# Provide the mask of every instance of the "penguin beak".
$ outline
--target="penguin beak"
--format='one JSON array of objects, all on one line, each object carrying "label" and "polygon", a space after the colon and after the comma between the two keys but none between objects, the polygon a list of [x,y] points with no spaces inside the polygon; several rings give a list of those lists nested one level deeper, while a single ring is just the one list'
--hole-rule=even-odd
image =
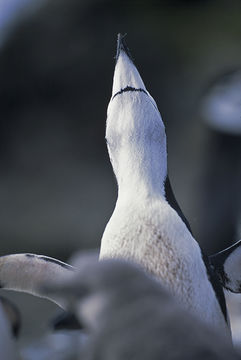
[{"label": "penguin beak", "polygon": [[141,78],[137,69],[134,64],[128,48],[125,42],[124,35],[118,34],[117,46],[116,63],[114,74],[112,93],[112,100],[119,92],[131,89],[142,89],[142,91],[147,92],[146,88]]}]

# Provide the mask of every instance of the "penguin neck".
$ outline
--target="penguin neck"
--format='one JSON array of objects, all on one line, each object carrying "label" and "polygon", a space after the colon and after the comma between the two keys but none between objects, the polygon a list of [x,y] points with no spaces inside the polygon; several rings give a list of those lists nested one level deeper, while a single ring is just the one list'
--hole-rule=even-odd
[{"label": "penguin neck", "polygon": [[139,151],[133,151],[130,153],[122,157],[125,159],[118,167],[118,175],[115,171],[118,184],[118,200],[126,202],[136,202],[151,201],[157,199],[161,199],[165,200],[165,187],[164,185],[167,173],[166,166],[166,153],[162,155],[160,160],[160,152],[158,151],[159,156],[155,156],[158,149],[154,149],[151,147],[149,152],[145,150],[141,155]]}]

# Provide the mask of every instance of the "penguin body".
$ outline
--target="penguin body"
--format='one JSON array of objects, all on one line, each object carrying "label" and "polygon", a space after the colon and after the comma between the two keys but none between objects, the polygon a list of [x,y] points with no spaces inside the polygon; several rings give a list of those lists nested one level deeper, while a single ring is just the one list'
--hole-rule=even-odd
[{"label": "penguin body", "polygon": [[218,327],[226,330],[227,326],[225,320],[211,284],[208,278],[206,268],[202,258],[200,247],[190,234],[186,227],[177,214],[168,204],[164,199],[150,199],[145,202],[138,203],[133,200],[125,204],[117,202],[115,210],[107,226],[102,240],[101,253],[101,259],[106,258],[122,258],[127,259],[141,265],[149,273],[153,275],[157,278],[192,312],[199,315],[203,320]]},{"label": "penguin body", "polygon": [[101,242],[100,259],[109,258],[124,258],[138,263],[151,274],[160,280],[176,297],[180,302],[206,322],[229,334],[229,330],[213,288],[209,280],[199,245],[192,236],[186,225],[178,214],[167,202],[165,191],[165,182],[167,178],[167,157],[165,128],[155,102],[148,92],[135,66],[129,56],[123,39],[119,36],[116,66],[114,75],[112,97],[107,110],[106,139],[111,162],[118,184],[118,197],[114,211],[106,227]]}]

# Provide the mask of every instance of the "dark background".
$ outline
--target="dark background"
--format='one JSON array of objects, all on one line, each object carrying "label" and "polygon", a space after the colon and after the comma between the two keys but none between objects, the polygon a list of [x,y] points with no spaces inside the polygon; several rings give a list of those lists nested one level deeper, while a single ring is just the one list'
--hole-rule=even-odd
[{"label": "dark background", "polygon": [[[165,123],[168,141],[168,156],[170,177],[178,200],[193,229],[194,235],[208,253],[220,250],[240,238],[241,182],[241,134],[218,131],[207,124],[202,113],[202,102],[218,83],[227,84],[226,78],[239,72],[241,60],[241,1],[218,1],[138,1],[50,0],[41,2],[39,7],[27,6],[17,12],[13,21],[4,26],[1,33],[0,64],[0,226],[1,254],[16,252],[34,252],[65,259],[77,249],[99,247],[102,234],[114,207],[117,194],[117,188],[109,161],[104,139],[106,111],[111,92],[117,32],[127,33],[126,40],[147,88],[155,99]],[[241,119],[241,97],[240,93],[240,123]]]}]

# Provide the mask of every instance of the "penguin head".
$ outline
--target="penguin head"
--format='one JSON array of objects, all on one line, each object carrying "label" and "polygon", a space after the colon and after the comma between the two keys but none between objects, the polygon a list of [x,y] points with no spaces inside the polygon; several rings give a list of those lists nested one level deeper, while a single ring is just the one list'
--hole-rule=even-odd
[{"label": "penguin head", "polygon": [[[130,56],[122,35],[118,35],[118,41],[116,63],[113,82],[112,96],[107,111],[106,138],[109,155],[119,187],[128,177],[128,183],[130,183],[132,178],[135,186],[138,181],[138,187],[142,182],[157,186],[153,182],[158,182],[158,187],[163,191],[163,186],[167,173],[167,163],[166,140],[165,128],[155,102],[146,89],[141,77]],[[158,179],[155,178],[158,173]]]}]

